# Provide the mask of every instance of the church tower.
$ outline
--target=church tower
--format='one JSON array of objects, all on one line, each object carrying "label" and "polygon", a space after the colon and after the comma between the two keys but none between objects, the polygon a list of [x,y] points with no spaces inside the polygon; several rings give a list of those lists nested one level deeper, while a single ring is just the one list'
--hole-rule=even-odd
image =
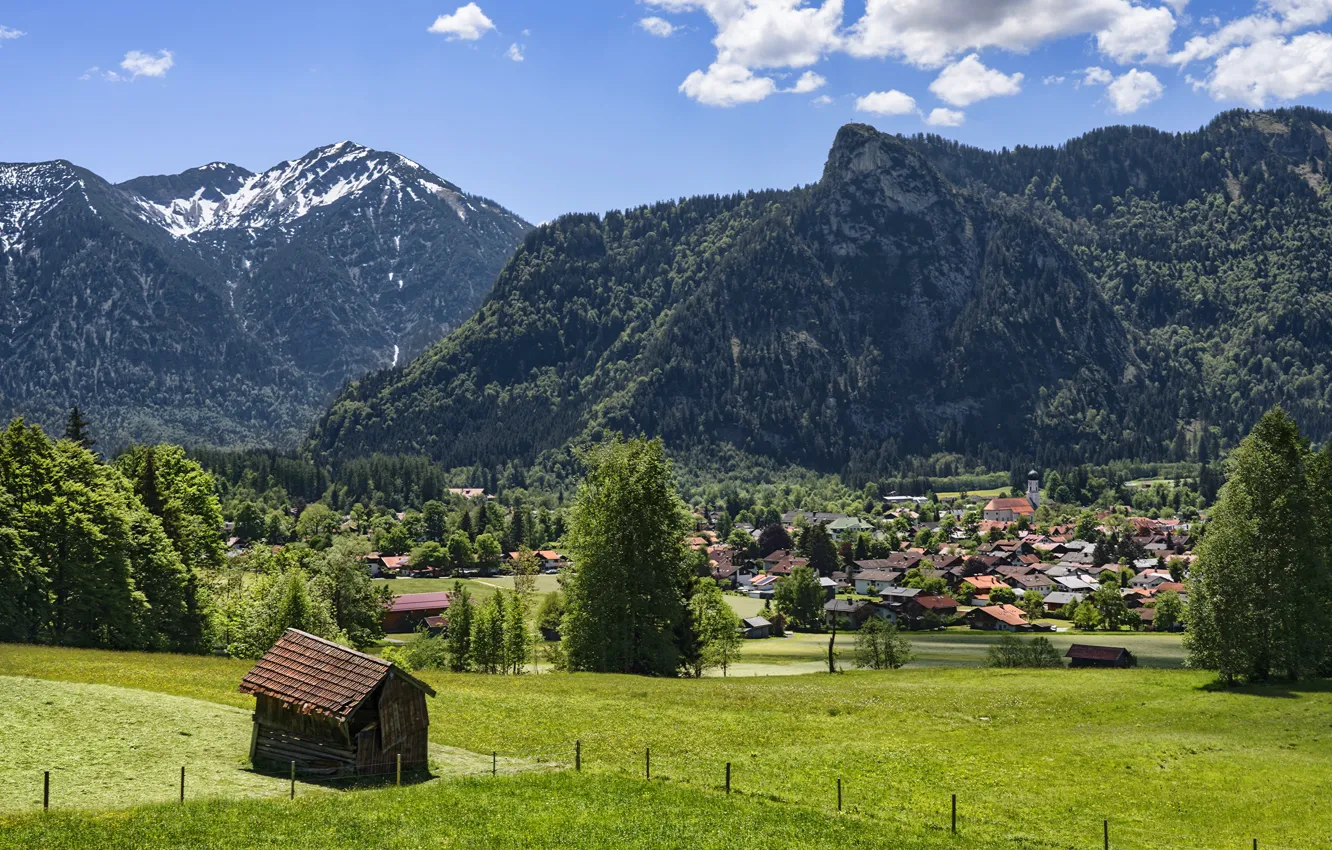
[{"label": "church tower", "polygon": [[1034,469],[1028,473],[1027,488],[1027,498],[1034,509],[1039,507],[1040,497],[1040,476],[1038,471]]}]

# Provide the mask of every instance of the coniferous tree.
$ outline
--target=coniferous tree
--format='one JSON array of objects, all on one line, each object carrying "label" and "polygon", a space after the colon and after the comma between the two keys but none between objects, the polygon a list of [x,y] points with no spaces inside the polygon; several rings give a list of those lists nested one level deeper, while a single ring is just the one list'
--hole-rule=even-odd
[{"label": "coniferous tree", "polygon": [[525,671],[533,639],[527,621],[527,603],[523,596],[515,590],[504,605],[505,617],[503,625],[503,668],[505,672],[519,675]]},{"label": "coniferous tree", "polygon": [[63,439],[73,442],[83,448],[91,450],[95,443],[91,435],[89,424],[82,414],[78,405],[72,407],[67,418],[63,435]]},{"label": "coniferous tree", "polygon": [[474,616],[475,612],[469,593],[460,581],[455,583],[450,600],[447,634],[449,669],[454,672],[465,672],[471,668],[471,644]]},{"label": "coniferous tree", "polygon": [[504,627],[505,623],[504,601],[502,593],[496,593],[480,606],[471,623],[470,665],[476,672],[493,674],[503,672],[505,659]]},{"label": "coniferous tree", "polygon": [[801,537],[801,549],[808,559],[810,567],[821,577],[828,577],[839,568],[839,551],[824,523],[814,523],[805,530]]}]

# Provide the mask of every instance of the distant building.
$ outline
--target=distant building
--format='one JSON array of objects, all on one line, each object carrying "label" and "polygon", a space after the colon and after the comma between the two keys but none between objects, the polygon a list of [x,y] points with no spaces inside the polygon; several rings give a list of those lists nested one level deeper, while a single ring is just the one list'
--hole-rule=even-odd
[{"label": "distant building", "polygon": [[993,522],[1012,522],[1023,516],[1030,518],[1034,512],[1033,503],[1026,497],[1015,497],[1011,498],[996,498],[989,501],[983,508],[983,520]]},{"label": "distant building", "polygon": [[1135,661],[1131,652],[1125,648],[1119,647],[1072,644],[1064,657],[1070,658],[1070,666],[1076,668],[1082,667],[1127,668],[1134,665]]},{"label": "distant building", "polygon": [[403,594],[394,598],[385,614],[383,626],[386,633],[404,633],[414,631],[417,626],[428,618],[443,616],[451,605],[451,594],[447,592],[433,592],[435,593]]},{"label": "distant building", "polygon": [[1033,509],[1038,508],[1040,503],[1040,476],[1038,471],[1034,469],[1029,471],[1027,485],[1027,499]]},{"label": "distant building", "polygon": [[742,621],[743,637],[747,639],[759,639],[771,637],[772,623],[765,618],[760,616],[754,617],[744,618]]}]

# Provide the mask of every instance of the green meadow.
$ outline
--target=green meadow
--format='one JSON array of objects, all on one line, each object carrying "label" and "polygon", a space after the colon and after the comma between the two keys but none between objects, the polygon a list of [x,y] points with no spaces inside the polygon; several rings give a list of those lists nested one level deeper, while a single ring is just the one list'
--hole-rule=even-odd
[{"label": "green meadow", "polygon": [[[0,809],[0,846],[349,847],[353,835],[373,836],[373,846],[662,847],[1100,847],[1102,820],[1110,820],[1113,847],[1171,848],[1282,847],[1325,847],[1322,828],[1332,813],[1332,685],[1215,690],[1204,672],[1159,668],[1031,671],[937,666],[894,671],[672,680],[553,674],[510,677],[422,673],[440,694],[431,702],[431,743],[453,761],[434,770],[439,779],[408,788],[346,791],[300,786],[293,804],[282,781],[249,773],[244,762],[249,699],[234,690],[248,663],[224,659],[0,645],[0,699],[0,786],[11,799]],[[184,807],[172,803],[180,761],[201,778]],[[54,812],[36,812],[43,769],[53,769]],[[959,797],[959,837],[947,832],[950,794]],[[501,777],[475,777],[497,751]],[[935,651],[946,655],[963,636],[944,634]],[[1154,636],[1130,636],[1136,652],[1145,653]],[[582,772],[572,771],[574,741],[582,742]],[[726,762],[732,763],[733,795],[723,793]],[[843,811],[836,811],[836,782],[843,781]],[[652,778],[644,777],[650,747]]]}]

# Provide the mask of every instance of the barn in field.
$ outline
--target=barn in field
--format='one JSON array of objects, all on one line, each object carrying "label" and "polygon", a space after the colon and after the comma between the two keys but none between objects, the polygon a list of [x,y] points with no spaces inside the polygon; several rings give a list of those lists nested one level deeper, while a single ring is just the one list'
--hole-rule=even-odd
[{"label": "barn in field", "polygon": [[393,773],[400,753],[403,767],[424,767],[428,762],[428,719],[426,697],[436,692],[391,663],[295,629],[289,629],[242,680],[239,691],[256,696],[250,756],[253,764],[287,767],[294,760],[298,773],[335,776]]}]

